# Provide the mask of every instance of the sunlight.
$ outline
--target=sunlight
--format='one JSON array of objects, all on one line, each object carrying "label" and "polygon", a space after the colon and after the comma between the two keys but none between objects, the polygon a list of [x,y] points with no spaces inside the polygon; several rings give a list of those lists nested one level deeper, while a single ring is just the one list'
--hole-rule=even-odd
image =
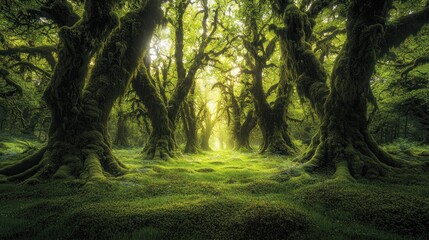
[{"label": "sunlight", "polygon": [[207,106],[209,110],[210,114],[214,114],[217,110],[217,103],[213,101],[209,101],[207,104]]},{"label": "sunlight", "polygon": [[170,37],[170,30],[167,28],[160,30],[159,36],[157,36],[153,37],[152,41],[151,41],[149,53],[151,61],[153,61],[163,55],[168,56],[172,46],[172,43]]},{"label": "sunlight", "polygon": [[240,68],[239,67],[235,67],[235,68],[231,70],[231,74],[233,77],[237,77],[240,73]]}]

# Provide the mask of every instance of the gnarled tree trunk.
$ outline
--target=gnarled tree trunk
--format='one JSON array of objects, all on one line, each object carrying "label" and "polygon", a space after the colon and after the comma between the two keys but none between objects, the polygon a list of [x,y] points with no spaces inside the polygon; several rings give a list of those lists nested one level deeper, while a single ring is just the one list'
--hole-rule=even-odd
[{"label": "gnarled tree trunk", "polygon": [[[309,41],[312,36],[312,27],[311,22],[307,15],[299,10],[294,3],[286,3],[283,5],[277,5],[277,12],[281,17],[285,27],[281,28],[274,27],[274,31],[279,38],[281,54],[281,73],[286,81],[283,82],[287,84],[295,83],[299,96],[308,100],[312,108],[316,113],[319,119],[323,118],[324,114],[324,107],[326,99],[329,93],[328,87],[326,83],[327,79],[327,74],[323,66],[313,52]],[[310,159],[320,141],[318,133],[312,139],[311,143],[306,153],[304,153],[303,159]],[[284,89],[290,91],[291,87],[285,87]]]},{"label": "gnarled tree trunk", "polygon": [[[151,118],[151,122],[154,129],[151,139],[143,150],[147,152],[146,159],[152,159],[158,156],[162,158],[170,157],[174,156],[175,148],[174,133],[181,108],[195,82],[195,77],[198,70],[204,65],[207,54],[205,50],[210,42],[214,39],[211,34],[215,33],[216,27],[213,27],[213,31],[208,35],[207,23],[209,12],[206,1],[202,2],[204,7],[202,25],[204,25],[200,46],[191,61],[190,67],[186,70],[184,62],[184,30],[183,17],[187,7],[191,3],[188,1],[177,1],[176,6],[177,14],[176,12],[175,48],[174,57],[176,65],[177,75],[177,84],[171,97],[167,101],[163,87],[160,88],[162,93],[161,97],[151,81],[152,87],[145,92],[157,101],[151,101],[143,100],[145,105],[150,112],[158,112],[157,117]],[[186,151],[194,153],[197,142],[195,139],[195,144],[190,143]],[[152,77],[148,76],[142,79],[146,82]],[[138,81],[141,87],[148,83]],[[139,98],[145,98],[140,93]],[[158,109],[148,109],[153,107],[157,107]],[[168,114],[166,119],[164,114]],[[217,13],[214,17],[217,18]],[[215,24],[218,24],[216,19]]]},{"label": "gnarled tree trunk", "polygon": [[347,39],[339,56],[336,61],[331,79],[330,92],[326,100],[324,112],[315,151],[310,154],[310,160],[306,163],[307,169],[335,169],[337,177],[358,177],[363,176],[370,177],[383,176],[393,167],[400,167],[402,163],[394,159],[380,148],[369,134],[367,120],[367,102],[369,91],[369,81],[375,67],[377,55],[376,50],[377,45],[383,37],[385,21],[381,16],[386,16],[389,6],[388,1],[352,1],[349,7],[347,26]]},{"label": "gnarled tree trunk", "polygon": [[59,60],[53,78],[44,95],[52,114],[52,121],[47,145],[36,153],[17,164],[0,169],[0,174],[9,176],[8,180],[15,181],[26,180],[30,181],[54,178],[77,178],[90,179],[124,174],[125,167],[111,153],[111,146],[107,128],[107,121],[114,102],[124,92],[130,78],[131,73],[137,68],[142,52],[146,49],[159,18],[162,14],[159,1],[155,0],[148,1],[145,6],[138,10],[126,14],[121,20],[120,27],[111,33],[101,53],[98,57],[87,86],[82,91],[92,55],[96,52],[115,24],[115,17],[110,12],[113,6],[112,2],[89,1],[85,2],[85,10],[83,19],[70,28],[65,27],[60,30],[60,37],[62,46],[59,55]]},{"label": "gnarled tree trunk", "polygon": [[[272,108],[267,100],[267,95],[264,91],[263,86],[263,78],[262,74],[264,69],[268,67],[267,62],[271,57],[275,49],[275,44],[278,39],[272,39],[265,48],[262,43],[266,40],[260,33],[256,19],[252,14],[247,17],[249,35],[252,37],[251,42],[244,39],[244,45],[250,57],[246,57],[247,62],[252,67],[246,71],[252,74],[253,81],[251,91],[255,105],[255,110],[259,126],[263,136],[263,142],[260,148],[261,154],[267,150],[276,154],[289,155],[295,153],[296,149],[287,130],[288,126],[285,120],[286,110],[290,102],[290,95],[291,91],[290,84],[287,84],[287,80],[284,71],[280,71],[277,97],[274,105]],[[286,62],[283,59],[282,65]]]},{"label": "gnarled tree trunk", "polygon": [[285,120],[286,108],[290,101],[290,89],[286,89],[289,85],[280,82],[278,95],[273,108],[271,108],[266,99],[265,94],[262,88],[262,69],[256,67],[254,75],[254,81],[252,91],[251,91],[254,97],[256,113],[260,129],[263,135],[263,142],[260,148],[260,152],[264,152],[268,150],[272,153],[286,155],[290,155],[296,152],[296,149],[292,141],[288,131],[288,126]]},{"label": "gnarled tree trunk", "polygon": [[133,87],[141,100],[146,107],[148,112],[148,115],[152,124],[152,131],[150,137],[143,150],[146,159],[151,159],[156,158],[167,159],[174,156],[175,146],[174,138],[171,123],[168,117],[168,112],[166,106],[156,88],[146,68],[144,68],[139,71],[137,76],[133,81]]}]

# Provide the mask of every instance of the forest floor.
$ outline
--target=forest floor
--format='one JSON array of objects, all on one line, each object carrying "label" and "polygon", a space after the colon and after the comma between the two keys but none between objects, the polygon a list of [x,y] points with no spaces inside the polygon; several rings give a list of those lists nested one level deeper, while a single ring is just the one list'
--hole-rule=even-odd
[{"label": "forest floor", "polygon": [[[115,154],[130,168],[130,173],[124,176],[95,182],[69,181],[56,181],[31,186],[23,184],[0,184],[0,239],[289,239],[429,239],[429,177],[424,174],[405,173],[386,178],[351,182],[333,180],[324,175],[301,175],[295,163],[289,157],[225,151],[208,152],[196,155],[188,155],[169,161],[143,161],[137,148],[124,149],[115,149]],[[22,157],[22,151],[38,147],[36,142],[9,137],[0,139],[0,167],[11,163]],[[412,146],[407,149],[400,145],[388,146],[390,152],[414,157],[420,161],[428,161],[427,146]]]}]

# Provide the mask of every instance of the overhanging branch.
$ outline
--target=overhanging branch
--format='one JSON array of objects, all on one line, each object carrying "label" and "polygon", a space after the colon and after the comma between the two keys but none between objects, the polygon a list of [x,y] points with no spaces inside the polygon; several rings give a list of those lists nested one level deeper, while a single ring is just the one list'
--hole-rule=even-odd
[{"label": "overhanging branch", "polygon": [[380,57],[388,53],[390,48],[394,47],[398,47],[405,39],[411,35],[418,33],[425,24],[429,22],[429,6],[426,6],[425,8],[419,11],[409,15],[402,17],[395,21],[386,25],[385,29],[385,33],[384,40],[381,45]]},{"label": "overhanging branch", "polygon": [[9,56],[19,54],[27,54],[35,56],[39,56],[45,58],[52,70],[55,67],[56,61],[53,55],[53,53],[57,51],[56,47],[50,46],[38,46],[34,47],[22,46],[17,46],[19,47],[9,48],[4,50],[0,50],[0,56]]}]

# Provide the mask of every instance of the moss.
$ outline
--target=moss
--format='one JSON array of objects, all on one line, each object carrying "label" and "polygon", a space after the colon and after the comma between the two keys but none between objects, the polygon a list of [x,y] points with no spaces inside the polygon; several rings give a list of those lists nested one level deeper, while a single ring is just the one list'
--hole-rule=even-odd
[{"label": "moss", "polygon": [[300,233],[305,232],[308,234],[311,229],[311,223],[307,215],[295,208],[297,207],[286,205],[275,205],[268,203],[259,203],[250,205],[238,212],[235,217],[234,226],[237,230],[236,234],[238,234],[236,239],[293,239],[299,237]]},{"label": "moss", "polygon": [[328,184],[318,184],[317,186],[303,189],[303,196],[305,201],[309,204],[320,204],[325,207],[328,212],[335,211],[341,211],[348,212],[353,219],[365,224],[372,224],[382,229],[406,235],[421,236],[429,236],[429,231],[427,227],[429,223],[429,202],[427,199],[398,192],[384,190],[376,187],[358,184],[353,185],[337,182]]},{"label": "moss", "polygon": [[429,157],[429,151],[421,151],[423,152],[419,153],[419,156],[428,157]]},{"label": "moss", "polygon": [[248,183],[243,186],[243,190],[252,194],[261,194],[276,193],[281,192],[284,188],[284,186],[283,186],[277,182],[273,181],[265,180],[258,180],[260,181],[255,181]]},{"label": "moss", "polygon": [[[69,238],[78,238],[103,239],[110,238],[112,232],[127,232],[150,228],[155,229],[159,236],[165,239],[190,239],[196,237],[200,239],[212,238],[217,235],[222,235],[222,230],[225,230],[222,222],[218,218],[226,218],[229,211],[237,208],[239,204],[232,201],[216,201],[204,198],[198,198],[192,197],[184,201],[173,203],[168,203],[150,208],[145,207],[141,202],[117,203],[111,203],[107,205],[94,204],[82,209],[77,210],[66,217],[65,225],[73,226]],[[103,207],[105,210],[100,212]]]},{"label": "moss", "polygon": [[[226,151],[186,156],[170,161],[141,161],[138,149],[121,149],[114,152],[131,168],[130,173],[116,178],[108,178],[87,182],[80,180],[54,181],[33,186],[5,184],[0,184],[0,239],[190,239],[386,239],[419,238],[426,239],[427,231],[423,228],[427,223],[428,178],[424,175],[418,177],[404,174],[392,179],[351,182],[327,180],[327,176],[318,174],[310,175],[299,171],[292,162],[279,155],[259,155]],[[202,173],[196,171],[206,167],[215,170]],[[212,161],[223,161],[222,165],[211,164]],[[292,178],[288,173],[301,175]],[[228,161],[221,159],[240,159]]]}]

